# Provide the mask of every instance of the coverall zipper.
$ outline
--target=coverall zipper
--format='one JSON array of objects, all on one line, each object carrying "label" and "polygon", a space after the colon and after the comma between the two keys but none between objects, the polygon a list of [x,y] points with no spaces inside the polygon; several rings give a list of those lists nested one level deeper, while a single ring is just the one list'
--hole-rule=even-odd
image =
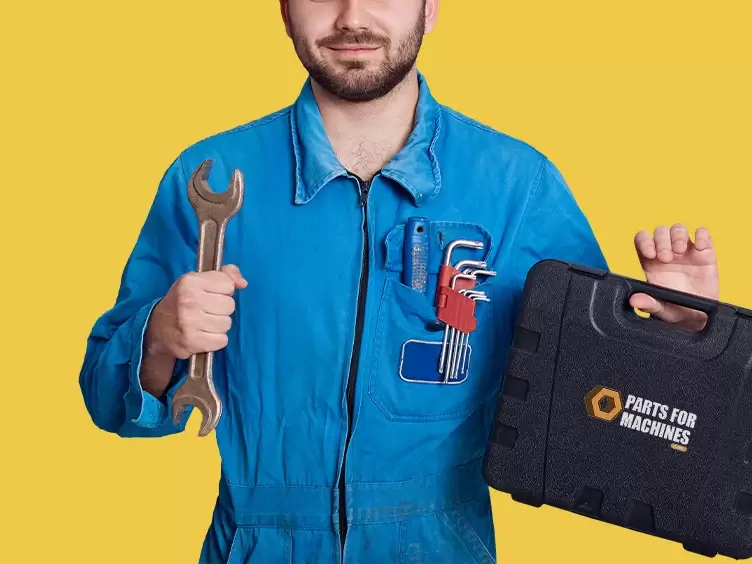
[{"label": "coverall zipper", "polygon": [[347,519],[345,497],[345,470],[347,451],[351,437],[355,395],[355,383],[358,369],[364,320],[364,312],[366,293],[369,274],[369,240],[367,206],[368,196],[372,180],[363,181],[355,175],[351,175],[356,179],[358,185],[360,198],[360,205],[363,209],[363,247],[361,275],[359,285],[354,344],[346,390],[347,413],[348,417],[347,433],[340,472],[339,486],[340,534],[343,563],[344,561],[344,549],[347,530]]}]

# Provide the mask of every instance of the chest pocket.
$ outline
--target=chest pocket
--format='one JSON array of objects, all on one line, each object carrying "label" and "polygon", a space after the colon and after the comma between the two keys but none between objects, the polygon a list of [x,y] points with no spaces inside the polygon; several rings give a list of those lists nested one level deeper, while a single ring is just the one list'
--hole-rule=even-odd
[{"label": "chest pocket", "polygon": [[[404,265],[403,253],[405,234],[404,225],[396,226],[386,239],[386,274],[377,321],[368,392],[370,398],[389,420],[396,421],[435,421],[464,418],[474,411],[493,391],[498,379],[492,372],[494,343],[493,300],[494,277],[479,275],[472,290],[486,293],[491,302],[475,301],[476,328],[464,338],[455,334],[456,347],[451,347],[451,334],[446,339],[448,344],[442,356],[445,331],[437,316],[436,295],[440,270],[447,248],[453,241],[462,240],[478,241],[483,244],[482,248],[455,247],[449,260],[452,266],[463,260],[486,261],[491,254],[493,242],[491,235],[480,225],[471,223],[434,221],[429,224],[427,282],[425,293],[403,283],[401,275]],[[447,369],[448,360],[455,366],[455,370]],[[486,270],[494,270],[489,264]]]}]

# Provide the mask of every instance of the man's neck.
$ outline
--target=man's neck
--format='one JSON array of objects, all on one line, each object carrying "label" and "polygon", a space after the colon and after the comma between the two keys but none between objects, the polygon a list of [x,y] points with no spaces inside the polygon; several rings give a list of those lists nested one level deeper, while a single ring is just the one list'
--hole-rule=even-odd
[{"label": "man's neck", "polygon": [[369,102],[353,103],[336,98],[312,81],[313,91],[321,113],[325,129],[336,155],[346,169],[364,179],[369,179],[388,162],[403,147],[413,128],[415,111],[419,93],[417,74],[414,69],[399,85],[383,98]]}]

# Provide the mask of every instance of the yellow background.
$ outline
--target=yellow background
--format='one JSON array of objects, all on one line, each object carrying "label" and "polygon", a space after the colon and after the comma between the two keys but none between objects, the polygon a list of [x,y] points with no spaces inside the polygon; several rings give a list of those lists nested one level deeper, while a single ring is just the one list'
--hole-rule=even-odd
[{"label": "yellow background", "polygon": [[[276,0],[117,2],[70,0],[10,3],[3,10],[2,56],[3,236],[3,406],[0,520],[2,562],[195,563],[214,502],[220,464],[214,439],[197,439],[198,418],[193,418],[185,435],[159,440],[122,440],[95,430],[84,409],[77,380],[88,332],[96,317],[112,305],[123,266],[164,169],[182,148],[206,136],[263,115],[293,101],[305,76],[283,31]],[[592,223],[615,272],[642,277],[631,242],[635,230],[678,221],[710,228],[720,257],[723,300],[751,307],[748,227],[752,198],[750,175],[752,114],[750,2],[638,1],[631,2],[443,0],[436,32],[428,38],[419,62],[437,99],[538,147],[560,167]],[[531,509],[494,494],[500,561],[511,564],[554,562],[703,563],[708,560],[685,553],[678,545],[546,508]]]}]

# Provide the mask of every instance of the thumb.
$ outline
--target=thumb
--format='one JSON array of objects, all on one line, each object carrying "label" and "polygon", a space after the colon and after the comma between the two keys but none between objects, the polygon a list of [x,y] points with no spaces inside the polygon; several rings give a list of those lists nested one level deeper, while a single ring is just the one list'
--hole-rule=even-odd
[{"label": "thumb", "polygon": [[221,269],[221,271],[228,275],[232,279],[235,284],[236,288],[244,288],[247,286],[247,282],[242,275],[238,267],[232,264],[227,264],[229,265],[224,265]]}]

